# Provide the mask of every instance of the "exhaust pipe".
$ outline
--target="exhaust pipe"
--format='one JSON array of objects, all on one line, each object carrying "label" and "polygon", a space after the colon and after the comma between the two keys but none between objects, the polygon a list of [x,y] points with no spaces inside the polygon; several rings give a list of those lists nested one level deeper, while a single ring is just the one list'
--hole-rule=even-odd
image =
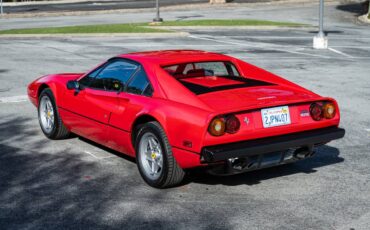
[{"label": "exhaust pipe", "polygon": [[255,164],[256,162],[251,160],[249,157],[245,157],[247,158],[232,158],[228,159],[229,165],[230,165],[232,169],[239,171],[243,171],[243,170],[252,168]]},{"label": "exhaust pipe", "polygon": [[232,169],[236,170],[241,171],[248,166],[249,162],[247,158],[232,158],[228,160],[230,162]]},{"label": "exhaust pipe", "polygon": [[314,150],[313,152],[312,147],[303,147],[298,149],[294,152],[293,156],[298,159],[301,160],[313,155],[314,155]]}]

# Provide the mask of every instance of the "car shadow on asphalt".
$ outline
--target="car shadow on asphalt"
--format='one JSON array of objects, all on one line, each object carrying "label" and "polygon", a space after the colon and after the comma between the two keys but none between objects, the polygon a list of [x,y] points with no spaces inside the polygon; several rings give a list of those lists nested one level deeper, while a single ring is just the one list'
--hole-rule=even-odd
[{"label": "car shadow on asphalt", "polygon": [[301,161],[289,164],[253,171],[235,175],[227,176],[217,176],[208,174],[205,170],[199,169],[194,170],[190,171],[188,177],[184,183],[197,183],[211,185],[215,185],[219,184],[231,186],[235,186],[244,184],[249,185],[254,185],[259,184],[266,180],[300,173],[304,173],[308,174],[312,173],[316,173],[320,167],[336,164],[343,162],[345,159],[339,156],[340,152],[337,148],[325,145],[317,148],[316,155],[311,158],[306,159]]},{"label": "car shadow on asphalt", "polygon": [[79,140],[84,142],[88,144],[103,150],[107,152],[123,159],[131,162],[136,164],[136,159],[130,156],[112,149],[105,146],[97,143],[93,141],[80,136],[75,135],[77,134],[72,134],[71,138],[75,137],[79,139]]},{"label": "car shadow on asphalt", "polygon": [[[235,186],[243,184],[254,185],[273,178],[291,175],[299,173],[304,173],[308,174],[317,172],[318,168],[343,162],[345,159],[339,156],[340,152],[337,148],[325,145],[317,148],[315,156],[304,160],[289,164],[258,170],[235,175],[221,176],[212,175],[207,172],[205,168],[199,168],[187,170],[187,175],[181,185],[185,185],[191,183],[195,183],[211,185],[222,184],[224,185]],[[99,144],[83,137],[73,134],[70,138],[77,138],[81,141],[101,149],[122,159],[136,164],[136,160],[132,157]]]}]

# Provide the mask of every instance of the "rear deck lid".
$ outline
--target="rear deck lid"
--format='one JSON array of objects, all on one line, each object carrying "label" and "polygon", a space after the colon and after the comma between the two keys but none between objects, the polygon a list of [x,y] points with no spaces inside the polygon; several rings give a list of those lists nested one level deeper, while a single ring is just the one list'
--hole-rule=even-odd
[{"label": "rear deck lid", "polygon": [[198,94],[198,98],[210,107],[216,111],[237,111],[241,109],[247,109],[260,108],[277,104],[287,104],[310,100],[318,97],[319,96],[311,92],[284,86],[267,83],[261,81],[251,80],[250,84],[247,83],[243,85],[226,85],[211,87],[207,93]]}]

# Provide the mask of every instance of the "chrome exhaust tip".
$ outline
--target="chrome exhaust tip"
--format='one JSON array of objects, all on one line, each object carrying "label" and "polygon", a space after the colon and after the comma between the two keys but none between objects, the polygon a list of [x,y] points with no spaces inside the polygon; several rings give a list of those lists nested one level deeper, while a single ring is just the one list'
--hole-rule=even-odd
[{"label": "chrome exhaust tip", "polygon": [[301,160],[314,155],[314,150],[313,152],[312,148],[308,147],[303,147],[298,149],[294,152],[293,156],[297,159]]}]

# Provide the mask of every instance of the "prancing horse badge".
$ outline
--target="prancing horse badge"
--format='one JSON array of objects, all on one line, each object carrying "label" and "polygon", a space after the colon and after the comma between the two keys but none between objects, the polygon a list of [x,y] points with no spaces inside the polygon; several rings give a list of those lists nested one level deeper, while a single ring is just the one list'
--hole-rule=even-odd
[{"label": "prancing horse badge", "polygon": [[246,118],[245,116],[244,121],[247,125],[249,125],[249,121],[250,122],[247,116]]}]

